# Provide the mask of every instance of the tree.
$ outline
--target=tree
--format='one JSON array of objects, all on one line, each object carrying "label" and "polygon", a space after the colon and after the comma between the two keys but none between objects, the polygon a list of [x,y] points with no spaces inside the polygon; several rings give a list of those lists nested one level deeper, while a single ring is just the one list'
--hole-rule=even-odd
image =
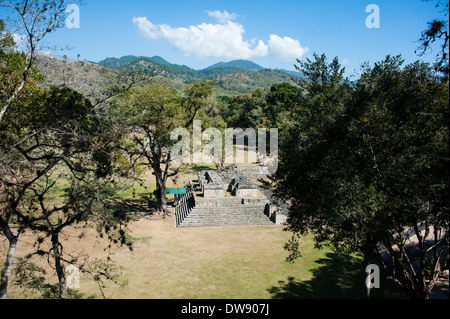
[{"label": "tree", "polygon": [[432,51],[433,45],[436,41],[441,43],[437,54],[436,55],[436,62],[434,66],[435,70],[439,71],[448,77],[449,73],[449,61],[448,63],[449,55],[449,42],[448,19],[449,1],[443,2],[443,4],[441,0],[438,0],[436,4],[436,8],[444,7],[443,13],[445,12],[446,19],[435,19],[428,23],[428,25],[425,31],[423,31],[419,40],[420,46],[416,52],[419,51],[419,56],[423,56],[427,51]]},{"label": "tree", "polygon": [[[357,93],[368,99],[369,109],[365,111],[364,124],[360,123],[361,140],[366,146],[365,162],[367,172],[373,173],[368,183],[384,201],[377,205],[382,211],[379,218],[384,221],[377,230],[385,229],[383,235],[377,234],[380,242],[390,252],[384,255],[375,249],[375,257],[394,281],[402,287],[411,298],[427,298],[436,281],[448,250],[449,207],[448,134],[448,81],[435,79],[432,71],[427,64],[417,62],[402,67],[403,62],[400,57],[389,57],[384,61],[378,63],[372,68],[368,68],[361,78]],[[417,249],[417,253],[411,251],[411,246]],[[416,244],[407,244],[411,241]]]},{"label": "tree", "polygon": [[267,97],[268,102],[272,104],[280,104],[286,107],[297,103],[300,95],[300,91],[299,88],[289,83],[283,82],[284,83],[277,84],[273,84]]},{"label": "tree", "polygon": [[167,206],[166,186],[168,178],[176,176],[178,171],[172,164],[173,160],[171,148],[176,142],[171,140],[171,132],[178,128],[190,128],[195,118],[205,114],[206,108],[210,107],[211,97],[213,90],[213,82],[200,81],[192,84],[184,89],[184,96],[180,95],[176,90],[166,83],[158,82],[132,90],[121,97],[115,104],[118,116],[130,130],[131,142],[125,147],[134,161],[151,168],[156,182],[156,188],[154,192],[156,200],[156,209],[163,217],[168,213]]},{"label": "tree", "polygon": [[[213,95],[214,87],[214,82],[205,80],[194,82],[194,83],[185,87],[182,94],[182,107],[189,112],[186,114],[187,120],[184,126],[189,132],[191,135],[194,134],[194,125],[192,125],[195,119],[201,121],[201,131],[204,132],[211,128],[221,133],[221,144],[219,145],[219,138],[216,133],[208,138],[202,134],[202,140],[199,146],[203,150],[206,145],[211,143],[216,147],[221,146],[222,151],[217,153],[203,154],[202,152],[202,160],[204,155],[209,157],[205,158],[208,163],[213,162],[217,168],[223,167],[225,162],[225,144],[224,140],[225,134],[226,124],[221,115],[221,107],[216,99]],[[192,138],[191,145],[191,149],[194,149],[193,140]],[[213,151],[214,147],[210,150]]]},{"label": "tree", "polygon": [[233,127],[246,128],[256,128],[268,120],[264,113],[266,105],[266,95],[263,89],[259,88],[252,92],[239,95],[230,100],[227,114],[223,114],[227,120],[227,124]]},{"label": "tree", "polygon": [[[127,219],[115,210],[112,200],[115,194],[112,190],[114,183],[129,174],[131,165],[124,158],[117,147],[121,140],[122,132],[115,127],[101,109],[94,110],[91,102],[78,93],[66,87],[46,90],[31,84],[21,91],[20,99],[15,99],[0,126],[1,143],[0,148],[0,227],[9,242],[9,249],[1,278],[0,297],[6,298],[9,276],[13,266],[15,250],[20,237],[25,230],[36,233],[39,237],[36,254],[49,256],[53,260],[59,283],[58,294],[59,298],[67,298],[67,293],[63,263],[67,262],[59,237],[65,228],[81,223],[91,222],[96,224],[99,232],[105,232],[111,240],[127,243],[122,227]],[[39,248],[46,238],[50,238],[51,246],[49,252]],[[55,188],[65,186],[63,192],[56,196]]]},{"label": "tree", "polygon": [[[435,283],[443,257],[448,249],[448,127],[448,83],[434,78],[426,64],[416,63],[400,68],[403,62],[400,57],[389,57],[372,67],[366,66],[356,85],[351,85],[343,76],[343,70],[336,59],[328,65],[324,56],[314,55],[315,60],[301,63],[300,69],[308,78],[300,83],[305,93],[289,121],[291,125],[281,132],[279,169],[272,177],[275,193],[291,204],[288,229],[295,234],[313,233],[318,247],[329,246],[339,253],[357,253],[368,263],[375,258],[395,282],[400,285],[411,298],[426,298]],[[285,247],[298,256],[298,246],[294,241]],[[415,237],[416,246],[406,244]],[[380,246],[385,247],[386,252],[380,251]],[[411,247],[417,248],[413,253]]]},{"label": "tree", "polygon": [[21,78],[15,83],[13,92],[1,99],[0,116],[0,123],[4,115],[7,110],[22,90],[32,69],[39,44],[47,34],[52,32],[60,28],[64,25],[64,18],[67,6],[70,4],[68,0],[56,0],[48,1],[40,0],[24,1],[0,0],[0,6],[8,9],[13,21],[10,26],[11,30],[8,34],[18,33],[24,35],[24,39],[27,47],[27,51],[26,58],[22,72]]},{"label": "tree", "polygon": [[[12,97],[0,125],[0,224],[1,234],[8,238],[9,246],[6,261],[1,273],[0,298],[6,297],[9,278],[14,262],[15,250],[22,234],[27,230],[40,234],[42,239],[51,238],[53,247],[46,254],[53,259],[59,282],[58,295],[63,298],[67,296],[63,263],[66,262],[58,236],[65,228],[81,222],[98,221],[98,232],[105,232],[111,242],[129,244],[121,225],[127,221],[116,210],[114,200],[117,181],[127,179],[133,174],[130,163],[121,155],[119,146],[122,136],[122,127],[113,122],[105,102],[143,80],[140,76],[127,76],[125,80],[121,77],[107,91],[97,96],[94,105],[78,93],[64,86],[47,90],[40,88],[36,82],[43,79],[43,75],[29,63],[27,54],[15,51],[15,44],[10,33],[3,33],[0,42],[0,89],[2,98]],[[61,207],[48,207],[55,202],[54,193],[61,183],[67,186],[64,194],[57,198]],[[38,34],[39,24],[45,19],[46,12],[39,12],[41,21],[35,21],[33,34]],[[22,14],[38,5],[38,1],[25,3]],[[53,3],[46,2],[48,12],[58,13]],[[0,26],[3,31],[3,21]]]},{"label": "tree", "polygon": [[0,61],[4,61],[5,58],[9,52],[15,45],[15,43],[11,34],[5,32],[5,25],[4,21],[0,19],[0,32],[1,36],[0,41]]},{"label": "tree", "polygon": [[297,86],[284,82],[285,83],[275,84],[271,87],[270,91],[267,95],[267,106],[265,112],[267,115],[272,126],[273,127],[277,126],[281,119],[286,117],[289,113],[291,108],[298,104],[301,94],[300,90]]},{"label": "tree", "polygon": [[206,114],[215,116],[214,115],[219,111],[215,109],[217,103],[216,102],[212,95],[214,90],[214,81],[208,81],[202,80],[193,83],[185,87],[182,98],[182,106],[184,110],[187,120],[183,127],[187,127],[191,125],[196,117],[201,112],[204,118],[205,113]]},{"label": "tree", "polygon": [[[94,113],[91,103],[80,94],[68,88],[53,88],[47,91],[38,88],[34,95],[27,95],[29,103],[15,101],[0,127],[0,131],[2,138],[0,164],[1,175],[0,184],[2,191],[0,198],[0,226],[10,245],[5,266],[2,272],[1,293],[3,299],[6,295],[9,275],[13,265],[14,252],[21,234],[25,231],[35,232],[39,238],[36,250],[38,255],[48,255],[53,261],[59,284],[58,293],[59,298],[66,298],[65,269],[63,263],[67,262],[59,236],[68,227],[82,223],[95,223],[99,232],[105,232],[113,242],[118,240],[123,244],[129,244],[122,227],[127,219],[114,208],[113,199],[116,194],[114,185],[131,173],[131,164],[126,161],[119,148],[122,132],[115,130],[104,114]],[[50,238],[51,246],[49,251],[40,249],[46,238]],[[63,191],[54,192],[63,186]]]},{"label": "tree", "polygon": [[[0,122],[0,186],[0,228],[9,242],[9,248],[7,253],[5,266],[1,273],[0,292],[0,299],[6,298],[8,279],[12,269],[15,251],[20,237],[24,231],[26,227],[18,225],[16,233],[10,226],[11,219],[14,219],[16,207],[20,204],[12,200],[11,196],[17,196],[23,199],[23,193],[15,185],[15,181],[20,182],[25,189],[31,184],[35,182],[31,172],[28,171],[29,166],[23,158],[12,150],[17,142],[24,138],[23,134],[18,140],[15,133],[21,131],[21,126],[9,125],[9,118],[17,124],[21,121],[15,116],[7,118],[6,123]],[[10,48],[14,46],[14,40],[2,48],[2,57],[3,61],[7,61],[8,65],[0,66],[0,74],[1,92],[7,94],[13,90],[13,84],[18,77],[16,70],[17,64],[14,63],[19,61],[22,56],[10,51]],[[41,95],[42,93],[39,87],[32,81],[28,79],[23,89],[14,102],[25,107],[19,111],[29,115],[25,109],[33,103],[31,96]],[[11,222],[15,225],[15,220]]]},{"label": "tree", "polygon": [[180,111],[180,98],[172,88],[164,84],[159,83],[133,90],[126,98],[126,113],[120,112],[130,120],[126,123],[130,128],[134,126],[140,130],[133,134],[134,154],[145,159],[145,165],[151,166],[156,182],[155,196],[157,201],[157,211],[165,216],[167,212],[166,183],[168,178],[175,175],[170,171],[171,157],[169,148],[172,142],[170,140],[170,132],[181,124]]}]

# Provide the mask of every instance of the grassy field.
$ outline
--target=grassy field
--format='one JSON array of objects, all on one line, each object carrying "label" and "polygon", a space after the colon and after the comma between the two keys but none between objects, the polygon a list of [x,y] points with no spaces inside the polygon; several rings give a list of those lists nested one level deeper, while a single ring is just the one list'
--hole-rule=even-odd
[{"label": "grassy field", "polygon": [[[284,231],[282,226],[206,228],[175,228],[173,216],[164,219],[151,215],[149,194],[155,188],[152,174],[147,173],[145,187],[137,185],[121,194],[121,199],[135,218],[129,225],[128,237],[134,240],[133,250],[123,247],[107,248],[108,242],[100,237],[92,227],[66,229],[62,235],[64,251],[72,256],[88,257],[90,261],[105,260],[109,256],[119,270],[115,278],[116,282],[106,281],[101,293],[98,284],[90,275],[82,274],[79,291],[84,297],[102,297],[118,299],[258,299],[281,298],[320,299],[335,298],[361,298],[364,287],[364,266],[358,258],[340,258],[331,251],[315,249],[311,236],[301,239],[301,252],[303,256],[294,265],[284,261],[288,253],[282,248],[290,237],[290,233]],[[372,298],[401,298],[405,296],[390,282],[382,279],[380,289],[372,290]],[[26,232],[22,237],[16,253],[16,260],[35,250],[36,236]],[[10,298],[35,298],[40,296],[15,284],[17,277],[13,272],[8,292]],[[31,260],[46,270],[46,278],[56,284],[56,278],[46,259],[36,256]],[[180,175],[176,181],[169,181],[169,187],[182,185],[197,174],[195,170]],[[0,237],[0,257],[4,260],[7,249],[7,239]],[[49,243],[44,242],[41,248],[50,250]]]},{"label": "grassy field", "polygon": [[[106,298],[121,299],[125,298],[142,299],[237,299],[298,298],[302,299],[331,298],[361,298],[364,285],[364,265],[356,258],[339,258],[329,250],[316,250],[310,237],[302,238],[301,248],[303,256],[295,264],[285,263],[286,251],[282,248],[290,235],[284,231],[282,226],[175,229],[173,218],[162,220],[153,220],[142,218],[130,224],[129,236],[136,240],[132,252],[126,248],[114,248],[110,251],[105,250],[106,244],[105,240],[97,237],[92,229],[84,230],[84,238],[80,241],[75,230],[66,232],[64,246],[72,248],[72,254],[83,253],[93,258],[106,258],[109,252],[113,262],[121,268],[120,275],[116,277],[117,283],[107,282],[103,292]],[[382,281],[381,288],[373,291],[372,298],[399,298],[404,296],[389,282]],[[85,297],[92,295],[101,296],[98,286],[89,275],[82,275],[79,292],[83,293]],[[29,298],[34,297],[15,285],[10,285],[10,298]],[[33,242],[32,235],[27,235],[18,250],[18,257],[29,251]],[[0,243],[2,252],[5,244]]]}]

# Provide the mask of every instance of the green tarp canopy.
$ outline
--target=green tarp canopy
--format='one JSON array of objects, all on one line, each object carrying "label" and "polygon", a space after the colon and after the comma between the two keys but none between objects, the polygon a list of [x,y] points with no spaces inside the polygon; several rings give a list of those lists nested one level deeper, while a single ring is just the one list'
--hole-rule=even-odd
[{"label": "green tarp canopy", "polygon": [[167,194],[177,194],[181,195],[182,194],[186,194],[187,192],[186,188],[167,188]]}]

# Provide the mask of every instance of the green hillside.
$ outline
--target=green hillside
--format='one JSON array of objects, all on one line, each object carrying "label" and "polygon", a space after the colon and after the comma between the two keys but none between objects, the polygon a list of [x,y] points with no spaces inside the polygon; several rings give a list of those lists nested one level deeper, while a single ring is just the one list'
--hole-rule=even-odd
[{"label": "green hillside", "polygon": [[215,81],[216,94],[221,95],[235,95],[252,92],[257,88],[268,88],[274,84],[284,82],[293,83],[292,77],[296,77],[296,73],[290,73],[283,70],[279,70],[265,69],[261,66],[253,62],[246,60],[238,60],[227,62],[221,62],[201,70],[196,70],[184,65],[173,64],[158,56],[150,57],[125,56],[120,58],[108,58],[101,61],[97,64],[108,68],[117,69],[121,71],[147,73],[174,80],[177,82],[188,83],[202,79]]},{"label": "green hillside", "polygon": [[188,81],[195,80],[198,76],[196,71],[184,65],[180,66],[181,65],[172,64],[168,62],[161,57],[157,56],[153,57],[146,57],[127,56],[119,58],[108,58],[99,62],[98,64],[105,67],[117,69],[122,71],[147,73],[154,73],[171,78],[178,77]]},{"label": "green hillside", "polygon": [[207,69],[222,68],[233,68],[243,70],[252,70],[257,71],[265,68],[251,61],[245,60],[233,60],[235,61],[225,62],[220,62],[211,66],[206,68]]}]

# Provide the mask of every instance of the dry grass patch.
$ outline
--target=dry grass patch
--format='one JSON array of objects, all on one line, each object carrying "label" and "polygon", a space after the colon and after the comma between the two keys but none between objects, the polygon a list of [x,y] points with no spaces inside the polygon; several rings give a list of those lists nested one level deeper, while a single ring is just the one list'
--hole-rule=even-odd
[{"label": "dry grass patch", "polygon": [[[84,253],[92,258],[105,259],[109,255],[114,263],[121,268],[121,274],[116,279],[117,283],[107,282],[103,291],[106,298],[123,299],[128,298],[141,299],[187,299],[192,298],[233,299],[237,298],[250,299],[285,298],[360,298],[364,281],[364,267],[358,259],[339,259],[329,251],[315,249],[311,238],[303,237],[301,247],[303,256],[294,264],[285,263],[287,252],[282,248],[291,235],[283,230],[283,226],[265,226],[206,228],[176,228],[172,217],[163,220],[139,219],[129,225],[129,237],[135,240],[134,247],[131,251],[126,248],[116,248],[105,250],[107,243],[104,239],[98,237],[94,229],[85,229],[85,236],[80,240],[77,236],[79,231],[72,230],[65,233],[63,245],[73,254]],[[101,297],[97,283],[89,276],[83,275],[79,291],[86,296],[94,295]],[[17,256],[22,256],[31,251],[34,241],[32,235],[27,235],[19,246]],[[10,297],[17,298],[38,297],[26,293],[16,285],[11,277]],[[397,293],[385,285],[386,289],[377,291],[374,297],[398,297]],[[5,243],[0,243],[0,251],[5,252]],[[47,266],[48,274],[53,275],[53,271]],[[45,265],[46,261],[41,260],[41,265]]]}]

